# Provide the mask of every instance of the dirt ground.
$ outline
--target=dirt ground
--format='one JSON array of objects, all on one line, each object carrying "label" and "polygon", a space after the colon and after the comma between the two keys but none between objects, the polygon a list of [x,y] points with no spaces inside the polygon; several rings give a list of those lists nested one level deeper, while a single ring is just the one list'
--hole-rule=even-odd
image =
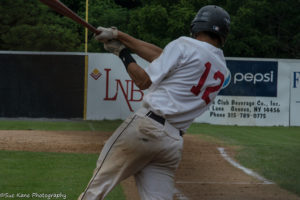
[{"label": "dirt ground", "polygon": [[[300,198],[280,188],[275,184],[266,184],[262,181],[256,179],[246,174],[241,170],[233,166],[223,158],[218,150],[217,144],[199,139],[199,137],[188,134],[184,136],[184,145],[183,158],[176,175],[176,179],[174,199],[179,200],[300,200]],[[112,133],[104,132],[90,132],[68,131],[0,131],[0,150],[7,150],[29,151],[40,152],[61,152],[84,153],[99,153],[104,143]],[[139,200],[133,177],[121,182],[128,200]],[[232,149],[224,148],[229,155],[235,154]]]}]

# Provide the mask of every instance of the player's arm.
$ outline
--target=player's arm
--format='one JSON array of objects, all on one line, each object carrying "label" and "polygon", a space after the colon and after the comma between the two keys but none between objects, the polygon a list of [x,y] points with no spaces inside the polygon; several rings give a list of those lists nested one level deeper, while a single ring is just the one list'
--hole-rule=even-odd
[{"label": "player's arm", "polygon": [[129,49],[124,46],[119,40],[110,40],[104,43],[104,48],[108,51],[116,55],[120,58],[124,65],[129,75],[134,82],[139,88],[143,90],[148,88],[151,86],[152,82],[149,76],[144,69],[137,64],[135,60],[131,55]]},{"label": "player's arm", "polygon": [[133,62],[129,64],[127,68],[127,71],[129,75],[139,89],[143,90],[148,89],[151,85],[152,84],[151,80],[149,76],[145,71],[144,69],[134,62]]},{"label": "player's arm", "polygon": [[141,57],[149,62],[151,62],[157,58],[161,54],[163,50],[159,47],[153,44],[137,39],[127,34],[120,31],[118,31],[117,38],[119,40],[126,46],[132,50],[135,53]]}]

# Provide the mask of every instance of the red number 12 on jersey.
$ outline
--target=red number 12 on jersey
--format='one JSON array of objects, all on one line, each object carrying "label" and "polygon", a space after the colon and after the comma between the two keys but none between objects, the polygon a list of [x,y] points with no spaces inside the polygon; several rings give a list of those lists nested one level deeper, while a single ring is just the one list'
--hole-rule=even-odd
[{"label": "red number 12 on jersey", "polygon": [[[218,72],[215,72],[213,77],[215,80],[219,79],[221,80],[219,85],[215,86],[211,86],[207,87],[206,88],[201,98],[207,103],[205,104],[209,104],[211,100],[210,101],[209,95],[210,93],[218,91],[222,86],[224,81],[224,76],[220,71],[216,71]],[[197,96],[199,95],[204,84],[208,76],[211,69],[211,63],[209,62],[208,61],[205,65],[205,70],[200,79],[197,86],[193,86],[191,89],[191,92]]]}]

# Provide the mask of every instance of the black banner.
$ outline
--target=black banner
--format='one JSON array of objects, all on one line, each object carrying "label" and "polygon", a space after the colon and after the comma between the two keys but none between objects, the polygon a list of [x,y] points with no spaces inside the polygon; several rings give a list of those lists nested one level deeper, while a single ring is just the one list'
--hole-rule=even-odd
[{"label": "black banner", "polygon": [[19,117],[42,118],[83,118],[84,85],[84,55],[57,55],[47,54],[43,55],[27,54],[0,54],[0,117]]}]

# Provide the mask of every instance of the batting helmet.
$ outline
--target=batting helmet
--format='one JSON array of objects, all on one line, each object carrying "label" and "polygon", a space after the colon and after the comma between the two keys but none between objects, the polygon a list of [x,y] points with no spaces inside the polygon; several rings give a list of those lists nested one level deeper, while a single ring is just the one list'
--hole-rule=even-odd
[{"label": "batting helmet", "polygon": [[228,13],[222,8],[218,6],[213,5],[209,5],[201,8],[196,15],[191,24],[191,32],[193,37],[195,37],[197,33],[204,31],[211,32],[215,34],[220,38],[221,44],[223,46],[225,42],[227,36],[229,32],[230,21],[230,17]]}]

